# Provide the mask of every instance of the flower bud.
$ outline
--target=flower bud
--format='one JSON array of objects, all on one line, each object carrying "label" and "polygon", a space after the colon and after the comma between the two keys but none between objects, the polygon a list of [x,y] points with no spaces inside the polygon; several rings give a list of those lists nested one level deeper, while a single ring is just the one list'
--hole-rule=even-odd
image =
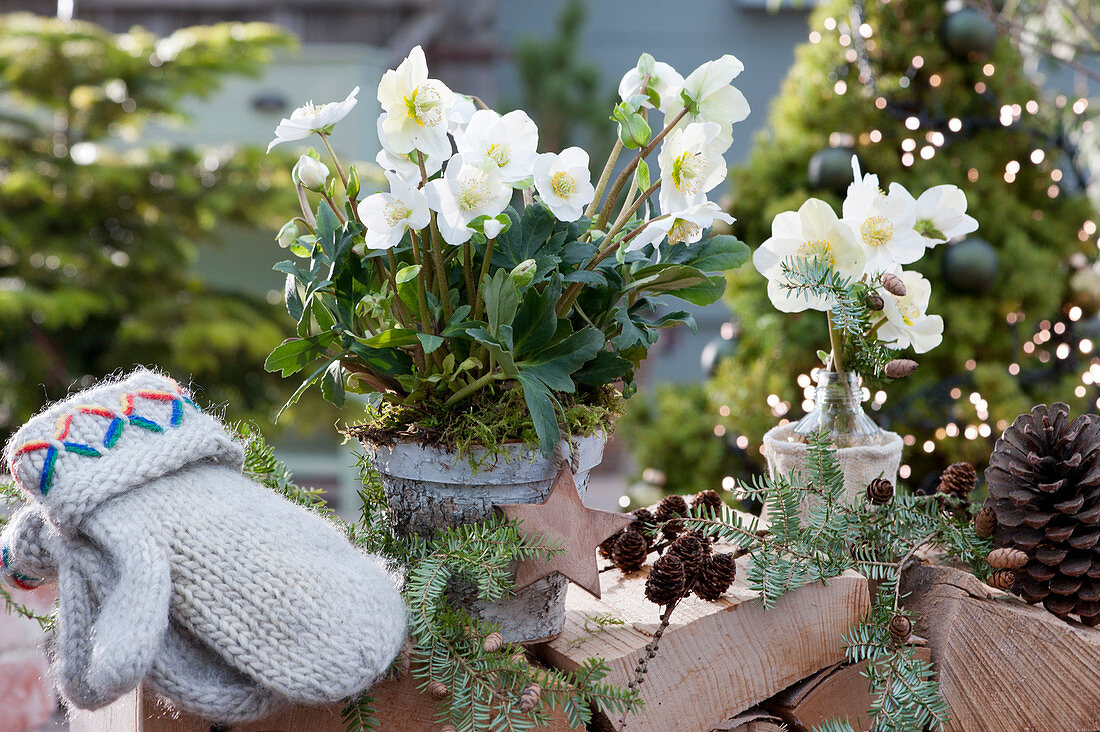
[{"label": "flower bud", "polygon": [[508,275],[514,285],[519,289],[529,286],[533,281],[537,270],[537,266],[534,259],[528,259],[515,266]]},{"label": "flower bud", "polygon": [[296,222],[292,220],[287,222],[280,230],[276,236],[276,241],[281,248],[287,248],[293,244],[297,239],[299,235],[299,231]]},{"label": "flower bud", "polygon": [[494,239],[502,232],[506,225],[498,218],[491,218],[485,220],[483,223],[483,233],[487,239]]},{"label": "flower bud", "polygon": [[643,147],[648,144],[651,138],[652,131],[645,118],[628,104],[624,102],[616,106],[612,118],[619,123],[618,135],[623,144],[629,149],[635,149]]},{"label": "flower bud", "polygon": [[916,361],[909,359],[895,359],[888,362],[885,366],[885,374],[888,378],[897,379],[905,377],[914,373],[918,366]]},{"label": "flower bud", "polygon": [[905,285],[900,278],[895,274],[889,273],[883,273],[880,277],[881,284],[888,292],[898,297],[904,297],[907,291]]},{"label": "flower bud", "polygon": [[292,177],[295,183],[299,183],[308,190],[315,191],[323,190],[329,176],[329,171],[326,165],[320,161],[307,155],[302,155],[292,171]]}]

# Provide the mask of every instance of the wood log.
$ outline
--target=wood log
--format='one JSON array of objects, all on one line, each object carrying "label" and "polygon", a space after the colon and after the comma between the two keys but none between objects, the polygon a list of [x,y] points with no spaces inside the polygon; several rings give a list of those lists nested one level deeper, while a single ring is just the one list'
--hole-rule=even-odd
[{"label": "wood log", "polygon": [[966,572],[944,567],[918,566],[903,573],[902,591],[910,594],[904,605],[917,612],[916,632],[927,638],[944,697],[952,711],[948,732],[1082,732],[1100,729],[1100,684],[1095,683],[1096,668],[1100,667],[1100,629],[1062,620],[1042,609],[990,588]]},{"label": "wood log", "polygon": [[[744,581],[748,557],[738,560],[738,579],[720,600],[710,603],[691,596],[677,606],[641,687],[645,709],[626,720],[626,729],[634,731],[673,729],[683,732],[706,732],[806,676],[844,659],[842,636],[869,608],[867,580],[851,571],[822,584],[810,585],[780,599],[774,608],[766,611]],[[550,666],[571,670],[590,657],[603,657],[611,668],[608,681],[625,686],[634,676],[636,664],[659,625],[660,609],[643,598],[647,568],[626,577],[616,569],[602,574],[603,600],[572,590],[567,597],[565,629],[558,638],[535,649]],[[623,729],[618,720],[603,719],[614,729]],[[731,549],[718,544],[717,551]]]},{"label": "wood log", "polygon": [[[868,732],[870,728],[866,713],[872,703],[868,679],[862,675],[868,665],[865,661],[857,664],[840,664],[823,670],[785,690],[763,704],[764,708],[770,711],[787,723],[794,732],[804,732],[827,720],[837,720],[848,721],[858,732]],[[930,660],[931,654],[927,646],[919,646],[916,652],[917,657],[925,661]]]},{"label": "wood log", "polygon": [[[239,724],[213,726],[209,720],[168,708],[156,694],[144,688],[129,693],[107,707],[93,712],[74,710],[70,724],[70,732],[210,732],[215,729],[231,732],[344,732],[346,728],[341,716],[343,705],[317,707],[297,706],[280,711],[262,720]],[[381,730],[389,732],[438,732],[440,725],[436,720],[437,707],[429,695],[418,692],[419,681],[409,673],[400,679],[385,682],[375,687],[375,707]],[[570,728],[561,710],[551,712],[552,722],[546,729],[552,732],[566,732]]]},{"label": "wood log", "polygon": [[709,732],[786,732],[786,727],[781,719],[763,710],[754,708],[730,718],[713,727]]}]

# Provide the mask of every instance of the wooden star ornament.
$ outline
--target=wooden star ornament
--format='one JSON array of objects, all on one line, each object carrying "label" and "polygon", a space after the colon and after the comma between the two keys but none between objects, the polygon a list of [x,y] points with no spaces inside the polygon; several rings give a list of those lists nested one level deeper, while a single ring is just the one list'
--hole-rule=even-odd
[{"label": "wooden star ornament", "polygon": [[497,506],[510,521],[522,521],[518,529],[527,538],[561,546],[564,551],[548,557],[542,556],[525,560],[519,564],[515,580],[515,589],[523,589],[556,570],[597,598],[601,596],[596,556],[598,545],[618,531],[633,523],[632,516],[587,507],[582,502],[570,468],[567,464],[557,475],[545,502],[540,504],[505,504]]}]

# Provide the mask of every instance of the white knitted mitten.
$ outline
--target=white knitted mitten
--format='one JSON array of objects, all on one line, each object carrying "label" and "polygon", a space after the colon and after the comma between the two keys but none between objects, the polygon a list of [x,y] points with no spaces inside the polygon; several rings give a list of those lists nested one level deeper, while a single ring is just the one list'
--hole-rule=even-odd
[{"label": "white knitted mitten", "polygon": [[[46,545],[57,559],[60,617],[56,663],[65,693],[81,708],[99,708],[148,678],[165,696],[192,711],[229,722],[256,717],[279,700],[307,703],[333,702],[368,688],[384,673],[403,644],[406,616],[401,599],[381,560],[361,554],[327,521],[240,475],[243,453],[217,420],[199,410],[173,381],[143,370],[121,381],[101,384],[55,405],[22,426],[5,451],[13,475],[58,531],[60,542]],[[12,558],[36,556],[12,535]]]}]

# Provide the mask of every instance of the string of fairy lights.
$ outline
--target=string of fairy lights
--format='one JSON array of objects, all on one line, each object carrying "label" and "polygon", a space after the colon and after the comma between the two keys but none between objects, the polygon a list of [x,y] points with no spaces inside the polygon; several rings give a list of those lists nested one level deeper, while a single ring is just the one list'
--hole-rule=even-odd
[{"label": "string of fairy lights", "polygon": [[[981,129],[1009,129],[1029,135],[1036,143],[1026,160],[1010,160],[999,174],[1007,185],[1014,184],[1025,164],[1049,169],[1048,198],[1057,198],[1068,183],[1083,192],[1089,179],[1071,135],[1062,126],[1052,131],[1031,122],[1040,115],[1040,100],[1031,99],[1022,104],[1001,102],[986,83],[998,72],[994,64],[980,59],[979,79],[973,82],[974,93],[989,105],[990,114],[984,117],[951,116],[940,109],[928,109],[881,92],[870,56],[878,47],[874,29],[866,20],[865,0],[855,0],[847,18],[825,17],[822,30],[812,29],[807,40],[816,45],[834,33],[845,61],[830,75],[835,95],[848,94],[853,68],[859,85],[869,93],[875,107],[902,123],[913,134],[900,140],[900,164],[909,168],[920,160],[928,160],[955,143],[965,141]],[[1041,320],[1029,335],[1025,330],[1026,313],[1017,310],[1004,317],[1021,356],[1006,366],[1008,374],[1026,385],[1075,372],[1080,378],[1072,393],[1079,399],[1091,398],[1090,411],[1100,411],[1100,356],[1094,355],[1100,336],[1100,316],[1084,324],[1082,307],[1066,304],[1058,318]],[[973,378],[967,373],[950,376],[922,393],[895,400],[886,410],[887,392],[863,387],[863,398],[872,412],[903,414],[917,401],[936,397],[943,405],[953,404],[956,417],[939,426],[930,424],[920,440],[916,434],[903,434],[904,444],[931,455],[947,440],[992,440],[1008,426],[1006,419],[991,420],[988,399],[973,387]],[[915,83],[927,83],[933,90],[944,84],[944,75],[929,70],[922,55],[913,55],[908,70],[896,80],[903,91]],[[830,147],[851,147],[857,138],[862,147],[883,142],[883,131],[874,128],[855,136],[834,132],[830,137]],[[714,425],[714,436],[726,439],[729,446],[748,455],[761,449],[744,434],[728,434],[724,424]],[[814,408],[816,370],[796,376],[803,398],[800,405],[806,413]],[[792,403],[773,393],[765,401],[780,425],[791,422]],[[1059,94],[1053,99],[1057,109],[1082,117],[1088,109],[1088,100]],[[1076,234],[1083,244],[1097,236],[1097,222],[1085,220]],[[1087,256],[1078,253],[1069,264],[1080,271],[1090,266]],[[903,463],[898,473],[901,479],[911,478],[912,466]],[[721,483],[726,490],[734,490],[738,481],[727,475]],[[972,167],[965,174],[975,183],[984,172]],[[975,371],[979,365],[973,357],[964,363],[965,372]],[[721,335],[728,341],[736,336],[736,327],[730,325]],[[1092,121],[1084,119],[1077,124],[1084,133],[1091,132]],[[723,419],[732,413],[728,404],[717,409]],[[1052,160],[1047,151],[1057,150],[1062,159]],[[1033,220],[1042,220],[1044,212],[1035,208]]]}]

